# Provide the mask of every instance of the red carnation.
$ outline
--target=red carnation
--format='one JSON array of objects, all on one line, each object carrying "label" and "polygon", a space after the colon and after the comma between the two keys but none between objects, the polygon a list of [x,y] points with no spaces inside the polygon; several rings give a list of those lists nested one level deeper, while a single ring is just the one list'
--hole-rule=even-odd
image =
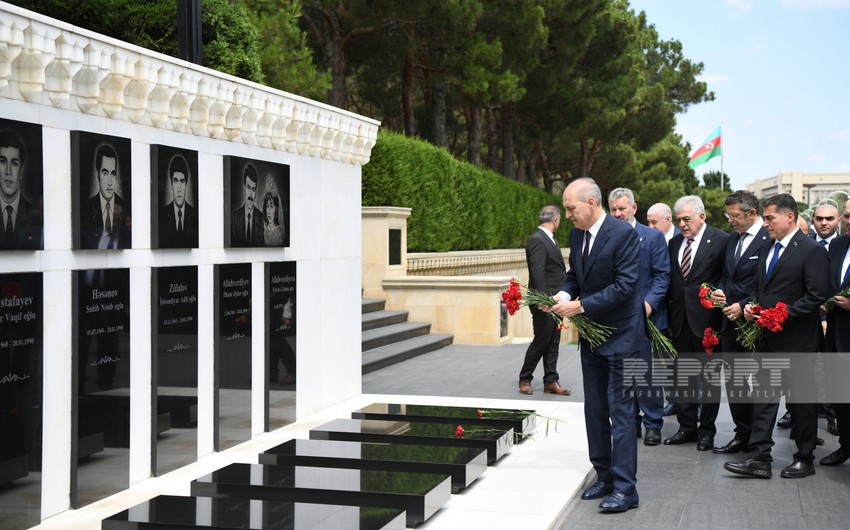
[{"label": "red carnation", "polygon": [[455,434],[457,439],[462,439],[464,434],[464,430],[462,426],[458,425],[456,428]]},{"label": "red carnation", "polygon": [[481,409],[477,409],[477,413],[479,418],[483,417],[483,413]]},{"label": "red carnation", "polygon": [[717,336],[717,333],[713,331],[711,327],[707,327],[704,332],[704,336],[702,340],[702,344],[708,354],[713,354],[713,348],[719,344],[719,340]]}]

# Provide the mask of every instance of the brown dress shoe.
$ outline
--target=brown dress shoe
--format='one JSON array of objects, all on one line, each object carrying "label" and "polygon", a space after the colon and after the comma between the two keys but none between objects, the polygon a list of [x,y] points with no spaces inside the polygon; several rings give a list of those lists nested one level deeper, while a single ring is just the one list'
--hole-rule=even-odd
[{"label": "brown dress shoe", "polygon": [[531,387],[531,383],[528,381],[519,381],[519,392],[526,395],[532,395],[533,391]]},{"label": "brown dress shoe", "polygon": [[544,386],[544,393],[549,393],[559,395],[563,395],[567,396],[571,395],[571,391],[560,386],[559,382],[555,381]]}]

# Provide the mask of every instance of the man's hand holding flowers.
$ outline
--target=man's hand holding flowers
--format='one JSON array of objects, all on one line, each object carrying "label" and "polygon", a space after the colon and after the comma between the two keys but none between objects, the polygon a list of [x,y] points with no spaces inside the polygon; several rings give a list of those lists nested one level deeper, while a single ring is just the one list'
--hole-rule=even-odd
[{"label": "man's hand holding flowers", "polygon": [[720,289],[716,289],[711,292],[710,297],[717,307],[721,307],[721,310],[726,318],[727,318],[731,321],[738,319],[743,313],[740,303],[734,303],[730,305],[727,305],[727,299],[725,293]]},{"label": "man's hand holding flowers", "polygon": [[580,301],[576,300],[562,301],[558,295],[554,295],[553,299],[558,303],[552,307],[540,306],[540,309],[548,312],[552,312],[563,318],[570,318],[583,312]]}]

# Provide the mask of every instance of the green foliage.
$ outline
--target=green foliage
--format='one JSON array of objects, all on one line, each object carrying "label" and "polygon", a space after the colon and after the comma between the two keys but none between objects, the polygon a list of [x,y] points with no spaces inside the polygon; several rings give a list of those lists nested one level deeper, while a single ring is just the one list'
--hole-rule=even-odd
[{"label": "green foliage", "polygon": [[[562,204],[559,197],[505,178],[497,174],[454,159],[445,151],[420,140],[410,139],[396,133],[380,131],[369,164],[363,167],[362,200],[363,206],[397,206],[413,208],[408,223],[408,249],[415,252],[465,250],[481,250],[501,248],[523,248],[529,236],[537,226],[537,215],[541,207],[548,204]],[[566,244],[569,225],[566,221],[556,236],[562,244]]]},{"label": "green foliage", "polygon": [[[720,171],[708,171],[702,175],[703,185],[706,188],[713,188],[722,189],[728,191],[730,190],[730,182],[729,177],[725,172],[721,173]],[[722,187],[721,184],[721,177],[722,179]]]},{"label": "green foliage", "polygon": [[302,5],[301,0],[243,0],[251,13],[253,22],[259,30],[262,44],[259,50],[259,55],[267,85],[309,98],[324,101],[331,86],[330,73],[326,70],[320,72],[313,60],[313,52],[308,43],[307,34],[299,27]]},{"label": "green foliage", "polygon": [[[177,4],[172,0],[83,0],[72,2],[65,0],[12,0],[16,4],[68,23],[171,56],[177,56]],[[202,37],[204,48],[204,65],[210,68],[256,82],[262,82],[264,78],[260,65],[259,51],[260,47],[259,34],[243,4],[226,0],[204,0],[202,7]]]}]

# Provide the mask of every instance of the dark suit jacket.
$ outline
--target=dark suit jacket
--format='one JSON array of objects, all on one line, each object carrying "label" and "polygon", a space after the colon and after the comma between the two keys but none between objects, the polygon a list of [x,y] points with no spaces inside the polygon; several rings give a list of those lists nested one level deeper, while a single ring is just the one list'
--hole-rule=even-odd
[{"label": "dark suit jacket", "polygon": [[641,278],[640,293],[642,300],[648,303],[654,309],[650,317],[653,323],[660,329],[665,329],[668,325],[666,297],[670,282],[670,266],[667,249],[667,244],[663,234],[636,221],[635,226],[640,242],[640,262]]},{"label": "dark suit jacket", "polygon": [[[741,257],[736,265],[735,260],[735,254],[741,235],[736,232],[732,233],[726,246],[723,269],[723,275],[720,281],[716,286],[726,294],[727,304],[740,303],[741,310],[749,301],[749,297],[755,285],[755,276],[759,250],[763,244],[769,240],[767,230],[763,227],[755,234],[754,239],[743,252]],[[721,330],[734,329],[733,323],[723,318]]]},{"label": "dark suit jacket", "polygon": [[[708,283],[717,286],[721,279],[724,253],[729,235],[719,229],[706,225],[704,232],[696,253],[692,258],[692,267],[687,280],[682,276],[678,255],[685,238],[681,233],[672,238],[668,248],[671,270],[671,281],[668,293],[669,329],[674,338],[684,332],[689,332],[698,337],[702,337],[705,329],[711,327],[716,330],[720,329],[722,314],[719,308],[707,310],[700,304],[699,290],[702,283]],[[689,329],[683,329],[686,315]]]},{"label": "dark suit jacket", "polygon": [[175,213],[173,201],[160,209],[159,216],[159,248],[196,248],[198,245],[199,223],[195,208],[187,202],[184,205],[183,233],[178,234],[177,229],[177,219]]},{"label": "dark suit jacket", "polygon": [[[827,332],[826,339],[828,351],[850,352],[850,311],[835,307],[827,316]],[[833,295],[839,291],[850,287],[850,281],[840,282],[840,274],[843,261],[850,245],[850,235],[843,235],[833,240],[829,246],[831,291],[828,296]]]},{"label": "dark suit jacket", "polygon": [[562,252],[542,230],[538,229],[528,238],[526,249],[526,255],[529,272],[529,287],[538,291],[551,295],[555,295],[566,280],[566,268]]},{"label": "dark suit jacket", "polygon": [[779,301],[787,304],[788,316],[780,332],[763,332],[764,347],[770,352],[816,352],[821,344],[823,336],[819,313],[819,306],[829,298],[832,285],[829,278],[829,259],[826,249],[798,230],[775,264],[770,280],[766,279],[766,260],[774,241],[769,240],[760,247],[758,254],[755,288],[749,296],[764,308],[774,307]]},{"label": "dark suit jacket", "polygon": [[[81,225],[80,244],[82,249],[97,249],[104,229],[102,213],[99,193],[86,201],[82,208],[81,217]],[[113,218],[113,225],[117,227],[118,235],[118,244],[116,248],[125,249],[132,247],[131,232],[131,216],[129,207],[122,198],[114,193]]]},{"label": "dark suit jacket", "polygon": [[573,300],[580,298],[586,316],[597,323],[615,328],[608,341],[595,349],[594,353],[609,356],[629,355],[640,351],[644,340],[644,310],[639,292],[640,272],[640,242],[636,231],[629,225],[606,214],[605,218],[584,267],[581,257],[585,231],[574,228],[570,235],[570,266],[565,283],[560,289],[570,295]]},{"label": "dark suit jacket", "polygon": [[262,216],[262,212],[254,206],[251,221],[252,226],[251,235],[251,241],[246,241],[246,220],[245,207],[243,203],[243,206],[233,212],[231,218],[231,247],[260,247],[264,246],[264,237]]},{"label": "dark suit jacket", "polygon": [[13,236],[11,241],[8,242],[3,231],[6,213],[1,211],[0,212],[4,219],[4,222],[0,222],[0,250],[36,250],[43,249],[43,218],[40,212],[36,211],[35,207],[21,196],[18,205],[13,224],[14,228]]}]

